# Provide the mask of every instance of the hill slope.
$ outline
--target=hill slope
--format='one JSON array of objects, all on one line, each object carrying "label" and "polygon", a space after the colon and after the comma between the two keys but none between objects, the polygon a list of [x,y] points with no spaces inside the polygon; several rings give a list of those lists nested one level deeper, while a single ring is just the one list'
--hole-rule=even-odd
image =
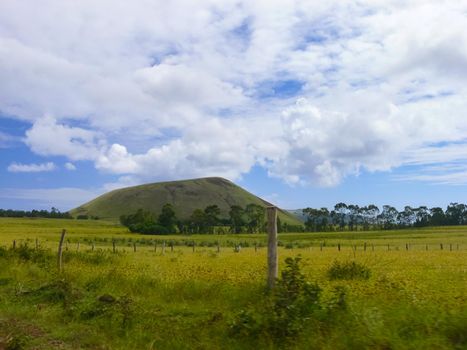
[{"label": "hill slope", "polygon": [[[70,211],[73,216],[84,215],[97,216],[102,219],[117,221],[120,215],[133,213],[141,208],[157,214],[161,211],[162,206],[167,203],[172,204],[179,219],[187,219],[195,209],[203,209],[209,205],[217,204],[221,211],[221,217],[227,217],[231,205],[238,205],[242,207],[252,203],[265,207],[271,204],[245,190],[231,182],[222,178],[213,177],[208,178],[147,184],[115,190],[100,196]],[[300,221],[291,214],[279,209],[279,217],[283,223],[294,225],[301,225]]]}]

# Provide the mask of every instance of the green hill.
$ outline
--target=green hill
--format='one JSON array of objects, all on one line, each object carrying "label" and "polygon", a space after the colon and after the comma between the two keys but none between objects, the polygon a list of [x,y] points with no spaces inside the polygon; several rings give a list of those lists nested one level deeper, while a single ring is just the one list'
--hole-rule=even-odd
[{"label": "green hill", "polygon": [[[119,189],[104,194],[70,211],[74,217],[81,215],[96,216],[102,219],[117,221],[121,215],[135,213],[139,208],[158,214],[164,204],[168,203],[172,204],[179,219],[187,219],[195,209],[203,209],[207,206],[215,204],[221,209],[221,217],[227,218],[231,205],[238,205],[244,208],[248,204],[252,203],[266,207],[271,204],[223,178],[212,177],[189,180],[154,183]],[[291,225],[298,225],[302,224],[294,215],[280,209],[278,214],[281,221]]]}]

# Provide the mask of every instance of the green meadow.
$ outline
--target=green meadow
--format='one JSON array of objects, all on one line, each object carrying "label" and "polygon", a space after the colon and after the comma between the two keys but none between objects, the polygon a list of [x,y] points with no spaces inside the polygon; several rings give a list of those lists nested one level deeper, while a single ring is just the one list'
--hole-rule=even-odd
[{"label": "green meadow", "polygon": [[[343,349],[467,349],[467,227],[450,227],[371,232],[289,233],[279,235],[279,255],[281,276],[273,293],[266,291],[266,236],[261,234],[168,236],[147,236],[131,234],[124,227],[98,220],[17,219],[1,218],[0,226],[0,349]],[[66,229],[62,273],[57,270],[57,248],[62,229]]]}]

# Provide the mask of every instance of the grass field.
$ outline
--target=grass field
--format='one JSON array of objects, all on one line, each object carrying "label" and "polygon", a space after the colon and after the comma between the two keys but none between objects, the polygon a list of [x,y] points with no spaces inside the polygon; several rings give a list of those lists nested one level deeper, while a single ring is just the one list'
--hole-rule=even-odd
[{"label": "grass field", "polygon": [[[281,270],[287,270],[286,257],[302,256],[300,272],[308,282],[319,284],[321,291],[311,310],[306,313],[296,308],[301,298],[293,299],[293,287],[287,290],[286,298],[265,292],[266,254],[264,235],[182,236],[153,237],[130,234],[122,227],[99,221],[28,219],[0,219],[0,310],[0,349],[277,349],[467,349],[467,227],[450,227],[409,230],[345,233],[281,234],[279,253]],[[368,276],[334,280],[328,271],[337,263],[354,263],[370,272]],[[64,271],[59,275],[56,266],[56,250],[62,228],[67,229],[68,250],[64,251]],[[282,285],[301,286],[299,278],[292,283],[288,277]],[[234,245],[242,245],[240,252],[234,252]],[[116,241],[116,253],[112,252],[112,241]],[[12,249],[12,241],[16,240],[16,250]],[[163,240],[166,246],[162,253]]]}]

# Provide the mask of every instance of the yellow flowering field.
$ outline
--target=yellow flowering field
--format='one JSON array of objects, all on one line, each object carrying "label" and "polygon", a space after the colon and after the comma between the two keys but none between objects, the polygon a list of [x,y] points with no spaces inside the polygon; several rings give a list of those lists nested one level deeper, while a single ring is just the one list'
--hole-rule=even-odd
[{"label": "yellow flowering field", "polygon": [[[291,312],[297,304],[291,303],[284,312],[276,309],[284,300],[266,291],[266,258],[265,235],[246,235],[146,236],[130,234],[122,227],[99,221],[0,219],[0,349],[249,349],[253,347],[268,349],[282,348],[299,349],[458,349],[467,348],[467,227],[379,232],[350,232],[309,234],[281,234],[279,251],[280,271],[290,271],[290,258],[301,257],[293,286],[319,285],[319,300],[309,313]],[[362,278],[332,278],[332,266],[343,266],[349,262],[366,271]],[[60,233],[63,228],[67,230],[62,273],[57,272],[56,254]],[[290,276],[284,275],[278,285],[291,287]]]}]

